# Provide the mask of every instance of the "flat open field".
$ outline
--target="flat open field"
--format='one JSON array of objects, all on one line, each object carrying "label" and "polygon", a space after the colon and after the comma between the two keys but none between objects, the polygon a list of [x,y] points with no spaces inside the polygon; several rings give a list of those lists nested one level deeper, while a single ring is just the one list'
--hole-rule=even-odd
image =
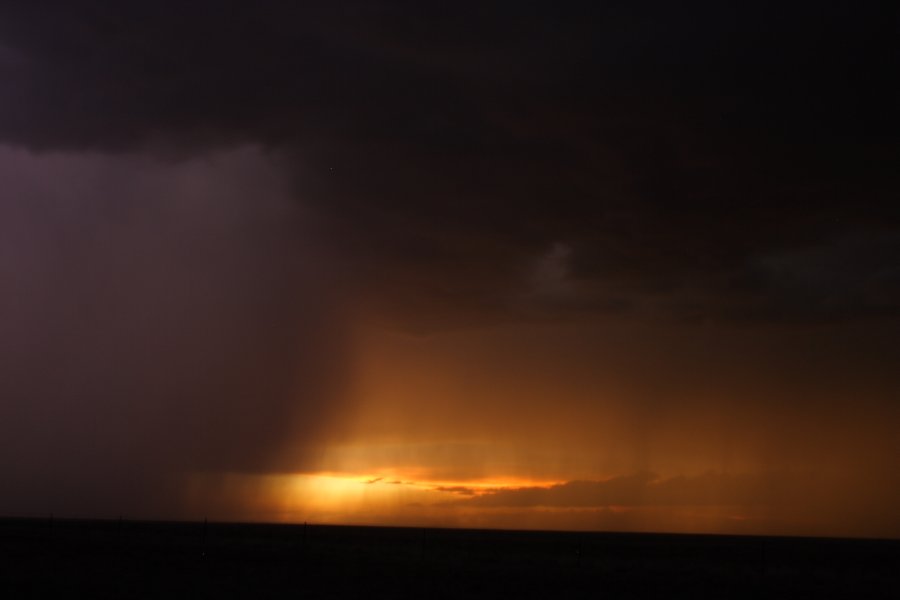
[{"label": "flat open field", "polygon": [[631,534],[496,531],[326,526],[9,519],[0,521],[0,598],[238,598],[767,598],[900,598],[900,541]]}]

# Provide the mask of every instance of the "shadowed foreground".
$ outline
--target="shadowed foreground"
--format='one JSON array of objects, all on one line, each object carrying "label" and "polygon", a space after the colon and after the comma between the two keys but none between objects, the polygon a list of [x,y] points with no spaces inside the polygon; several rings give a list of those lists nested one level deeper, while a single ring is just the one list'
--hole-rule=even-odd
[{"label": "shadowed foreground", "polygon": [[11,598],[91,596],[97,598],[232,598],[236,597],[369,598],[497,598],[597,597],[602,598],[844,598],[900,598],[900,541],[629,534],[496,531],[324,526],[7,519],[0,522],[0,597]]}]

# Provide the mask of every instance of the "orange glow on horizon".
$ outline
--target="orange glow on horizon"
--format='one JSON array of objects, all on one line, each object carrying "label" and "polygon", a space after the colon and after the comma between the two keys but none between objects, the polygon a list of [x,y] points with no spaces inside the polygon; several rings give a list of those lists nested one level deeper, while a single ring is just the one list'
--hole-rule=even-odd
[{"label": "orange glow on horizon", "polygon": [[[810,420],[774,375],[759,379],[744,370],[743,355],[754,343],[753,332],[744,332],[741,343],[723,350],[714,369],[694,369],[713,360],[704,355],[675,366],[654,361],[654,350],[631,340],[696,338],[696,331],[654,329],[634,338],[632,329],[607,325],[593,332],[603,346],[584,361],[580,355],[555,356],[554,351],[566,330],[545,331],[526,327],[414,337],[381,332],[366,341],[349,394],[354,398],[339,424],[311,448],[298,445],[301,461],[280,463],[278,472],[193,475],[186,504],[194,516],[270,522],[603,531],[639,531],[777,535],[884,536],[895,512],[895,496],[881,493],[881,486],[893,473],[893,419],[885,418],[867,428],[854,410],[821,410]],[[802,391],[816,392],[812,381]]]},{"label": "orange glow on horizon", "polygon": [[293,477],[307,478],[330,479],[367,485],[379,484],[408,486],[419,489],[445,492],[463,488],[471,491],[477,495],[499,490],[509,490],[538,487],[545,488],[564,483],[564,480],[531,479],[513,476],[451,480],[446,480],[429,478],[425,469],[417,470],[398,470],[380,471],[376,473],[349,473],[325,471],[307,474],[298,474]]},{"label": "orange glow on horizon", "polygon": [[[480,498],[490,499],[492,494],[521,491],[547,491],[567,483],[562,481],[534,480],[517,477],[501,477],[466,480],[435,480],[411,478],[410,473],[397,470],[388,475],[384,472],[362,473],[323,472],[276,475],[231,475],[225,487],[232,495],[237,491],[242,498],[240,513],[247,516],[247,506],[255,506],[251,520],[290,523],[306,522],[326,524],[534,529],[695,532],[719,533],[723,531],[754,532],[766,523],[765,516],[743,513],[741,506],[673,506],[608,504],[593,506],[555,506],[551,505],[511,506],[478,504]],[[221,514],[217,517],[228,519],[228,515]]]}]

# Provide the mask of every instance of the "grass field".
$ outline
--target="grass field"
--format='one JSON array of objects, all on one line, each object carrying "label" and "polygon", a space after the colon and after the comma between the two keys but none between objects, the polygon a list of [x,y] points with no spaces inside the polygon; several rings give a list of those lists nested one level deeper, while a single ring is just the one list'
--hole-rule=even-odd
[{"label": "grass field", "polygon": [[594,533],[542,532],[285,525],[0,519],[0,598],[373,598],[900,598],[900,541]]}]

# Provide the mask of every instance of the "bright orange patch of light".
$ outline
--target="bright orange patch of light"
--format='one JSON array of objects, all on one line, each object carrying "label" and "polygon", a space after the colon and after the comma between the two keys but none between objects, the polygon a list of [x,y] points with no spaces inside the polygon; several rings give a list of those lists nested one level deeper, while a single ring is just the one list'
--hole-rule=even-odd
[{"label": "bright orange patch of light", "polygon": [[325,523],[386,524],[417,524],[420,520],[462,513],[479,513],[477,507],[466,507],[464,500],[497,491],[533,487],[548,487],[561,482],[510,477],[470,480],[442,480],[412,477],[409,471],[389,473],[324,473],[269,476],[269,498],[278,505],[278,514],[268,518],[291,521],[309,521]]},{"label": "bright orange patch of light", "polygon": [[385,472],[362,474],[327,472],[299,475],[294,477],[315,479],[321,486],[344,489],[355,484],[372,486],[377,484],[388,485],[399,485],[421,490],[459,494],[466,492],[472,492],[466,495],[481,495],[495,491],[537,487],[546,488],[564,483],[564,480],[541,480],[509,476],[460,480],[429,479],[425,470],[408,470],[400,471],[390,470]]}]

